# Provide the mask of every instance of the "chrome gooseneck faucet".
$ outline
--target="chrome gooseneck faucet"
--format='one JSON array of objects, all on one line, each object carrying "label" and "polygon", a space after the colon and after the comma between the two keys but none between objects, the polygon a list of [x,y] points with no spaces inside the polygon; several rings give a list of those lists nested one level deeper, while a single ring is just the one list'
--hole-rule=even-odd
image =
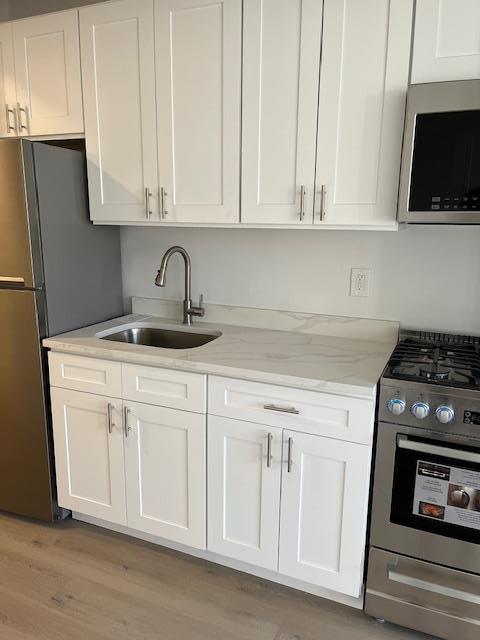
[{"label": "chrome gooseneck faucet", "polygon": [[155,285],[162,287],[166,285],[166,272],[170,258],[173,254],[177,253],[181,254],[184,260],[185,268],[185,297],[183,305],[183,323],[187,325],[191,325],[193,316],[203,317],[205,313],[203,305],[203,296],[200,296],[199,306],[193,306],[191,298],[191,263],[189,255],[183,247],[177,246],[173,246],[166,251],[162,259],[155,281]]}]

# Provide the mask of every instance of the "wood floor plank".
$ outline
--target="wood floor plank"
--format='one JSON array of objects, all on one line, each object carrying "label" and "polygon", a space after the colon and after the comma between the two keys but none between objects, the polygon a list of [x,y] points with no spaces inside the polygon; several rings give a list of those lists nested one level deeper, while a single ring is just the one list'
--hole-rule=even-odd
[{"label": "wood floor plank", "polygon": [[358,611],[251,576],[115,533],[71,520],[51,526],[0,514],[0,640],[157,640],[351,640],[419,640],[421,636],[391,625],[380,625]]}]

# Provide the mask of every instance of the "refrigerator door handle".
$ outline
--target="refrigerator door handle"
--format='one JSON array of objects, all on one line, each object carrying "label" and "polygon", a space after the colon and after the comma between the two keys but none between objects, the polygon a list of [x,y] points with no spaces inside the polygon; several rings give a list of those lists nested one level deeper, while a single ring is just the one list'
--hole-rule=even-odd
[{"label": "refrigerator door handle", "polygon": [[21,277],[4,276],[0,275],[0,285],[5,284],[25,286],[25,279]]}]

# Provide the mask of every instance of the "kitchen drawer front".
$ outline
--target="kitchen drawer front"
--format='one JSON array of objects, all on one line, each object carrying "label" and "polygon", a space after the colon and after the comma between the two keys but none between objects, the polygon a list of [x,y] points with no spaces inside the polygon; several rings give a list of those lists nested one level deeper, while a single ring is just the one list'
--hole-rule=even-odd
[{"label": "kitchen drawer front", "polygon": [[287,428],[313,434],[366,444],[370,443],[372,439],[374,420],[374,403],[370,401],[324,393],[212,376],[209,380],[209,413],[216,415],[269,425]]},{"label": "kitchen drawer front", "polygon": [[159,368],[124,364],[122,366],[123,398],[129,400],[176,409],[202,413],[206,413],[206,375],[196,374]]},{"label": "kitchen drawer front", "polygon": [[120,363],[61,353],[49,352],[49,370],[51,386],[107,396],[120,398],[122,394],[121,367]]},{"label": "kitchen drawer front", "polygon": [[478,630],[480,626],[480,576],[448,568],[371,547],[369,554],[369,559],[365,606],[366,613],[371,616],[385,619],[396,624],[407,626],[414,622],[415,629],[421,632],[444,638],[455,638],[467,640],[479,637]]}]

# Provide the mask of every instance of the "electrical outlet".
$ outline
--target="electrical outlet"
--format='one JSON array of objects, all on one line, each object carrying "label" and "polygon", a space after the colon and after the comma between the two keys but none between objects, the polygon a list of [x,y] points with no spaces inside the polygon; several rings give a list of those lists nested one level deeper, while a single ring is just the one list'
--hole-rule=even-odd
[{"label": "electrical outlet", "polygon": [[350,296],[361,297],[368,297],[369,295],[370,273],[370,269],[366,268],[351,268],[350,292]]}]

